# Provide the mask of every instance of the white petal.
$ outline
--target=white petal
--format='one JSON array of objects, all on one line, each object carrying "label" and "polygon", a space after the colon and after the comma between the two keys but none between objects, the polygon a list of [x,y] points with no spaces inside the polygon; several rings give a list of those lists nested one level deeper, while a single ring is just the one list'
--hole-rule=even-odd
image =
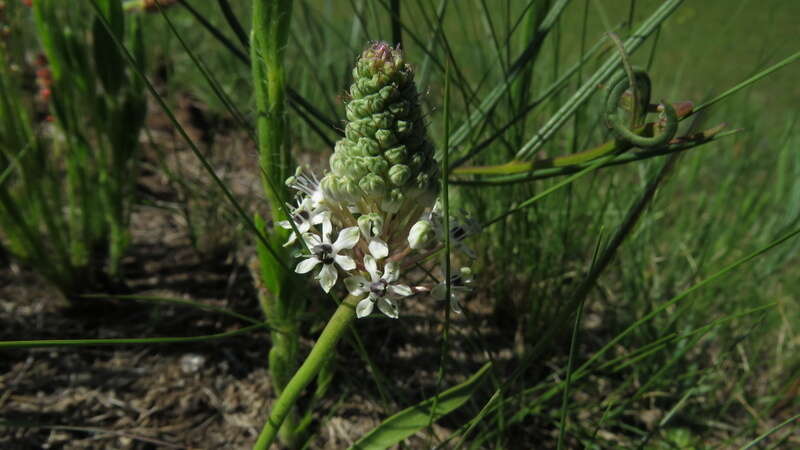
[{"label": "white petal", "polygon": [[337,255],[333,257],[335,261],[344,271],[350,271],[356,268],[356,264],[354,260],[350,256],[342,255]]},{"label": "white petal", "polygon": [[323,220],[322,224],[323,232],[323,240],[328,241],[329,241],[331,232],[332,232],[332,225],[330,220],[329,219],[327,220]]},{"label": "white petal", "polygon": [[288,220],[278,221],[277,223],[280,227],[288,230],[292,229],[292,227]]},{"label": "white petal", "polygon": [[307,273],[315,267],[321,262],[315,255],[311,257],[302,261],[296,266],[295,272],[302,274]]},{"label": "white petal", "polygon": [[398,318],[398,310],[397,306],[395,302],[385,297],[378,299],[378,306],[379,310],[389,317],[396,319]]},{"label": "white petal", "polygon": [[356,310],[357,318],[362,318],[370,315],[373,309],[373,303],[370,298],[366,298],[357,303]]},{"label": "white petal", "polygon": [[358,227],[350,227],[344,229],[340,232],[338,237],[336,241],[333,245],[334,252],[338,253],[339,250],[346,249],[350,249],[354,247],[358,242],[360,238],[360,235]]},{"label": "white petal", "polygon": [[318,236],[314,234],[310,233],[304,233],[302,236],[307,246],[311,249],[316,246],[322,244],[322,242]]},{"label": "white petal", "polygon": [[409,286],[401,284],[394,285],[389,285],[388,290],[396,295],[405,297],[413,295],[413,290]]},{"label": "white petal", "polygon": [[399,272],[399,264],[393,261],[386,264],[384,268],[384,273],[382,278],[389,283],[396,281],[399,277],[400,273]]},{"label": "white petal", "polygon": [[381,259],[388,256],[389,252],[388,245],[384,241],[376,237],[371,239],[368,246],[370,254],[377,259]]},{"label": "white petal", "polygon": [[377,263],[374,257],[370,255],[364,255],[364,264],[366,269],[372,277],[372,281],[376,281],[380,278],[380,274],[377,269]]},{"label": "white petal", "polygon": [[452,311],[457,314],[461,314],[462,313],[462,309],[460,304],[458,300],[457,300],[455,296],[451,296],[450,306]]},{"label": "white petal", "polygon": [[287,247],[293,244],[296,240],[296,233],[292,232],[286,242],[283,246],[283,247]]},{"label": "white petal", "polygon": [[357,275],[346,278],[344,282],[350,294],[355,296],[364,295],[367,291],[366,287],[368,284],[368,282],[363,276]]},{"label": "white petal", "polygon": [[323,190],[319,187],[317,187],[311,196],[312,204],[317,205],[318,205],[324,201],[324,194]]},{"label": "white petal", "polygon": [[311,227],[311,223],[307,221],[303,221],[298,225],[297,226],[298,230],[302,233],[304,233],[308,232]]},{"label": "white petal", "polygon": [[317,277],[323,290],[328,293],[335,284],[338,277],[338,273],[333,265],[324,265]]},{"label": "white petal", "polygon": [[329,220],[329,212],[326,211],[322,211],[312,215],[310,222],[315,225],[317,225],[323,223],[326,219]]}]

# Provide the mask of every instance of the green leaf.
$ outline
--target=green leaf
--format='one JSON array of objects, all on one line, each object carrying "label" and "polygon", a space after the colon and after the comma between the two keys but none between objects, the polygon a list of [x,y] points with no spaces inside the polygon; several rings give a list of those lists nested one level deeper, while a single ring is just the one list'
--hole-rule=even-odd
[{"label": "green leaf", "polygon": [[[414,406],[408,408],[390,417],[355,443],[350,449],[384,449],[396,444],[461,406],[471,397],[493,365],[487,362],[482,368],[464,382],[444,392],[437,397],[430,398]],[[435,403],[437,409],[431,410]]]},{"label": "green leaf", "polygon": [[[279,296],[281,292],[283,274],[285,273],[281,270],[280,263],[268,249],[264,242],[260,241],[256,241],[256,249],[260,266],[261,280],[268,291],[275,296]],[[268,232],[265,221],[259,214],[254,214],[254,220],[255,226],[274,248],[281,249],[280,244],[276,245],[273,235]]]},{"label": "green leaf", "polygon": [[46,55],[54,80],[60,80],[64,72],[65,56],[63,37],[64,26],[58,19],[54,10],[52,0],[40,0],[32,4],[34,20],[39,40]]},{"label": "green leaf", "polygon": [[[112,95],[118,92],[123,83],[125,74],[125,63],[115,44],[115,40],[111,38],[108,30],[100,19],[96,18],[93,25],[93,46],[96,70],[106,91]],[[121,3],[117,0],[102,0],[98,2],[102,11],[108,22],[117,40],[122,40],[124,33],[124,18]]]}]

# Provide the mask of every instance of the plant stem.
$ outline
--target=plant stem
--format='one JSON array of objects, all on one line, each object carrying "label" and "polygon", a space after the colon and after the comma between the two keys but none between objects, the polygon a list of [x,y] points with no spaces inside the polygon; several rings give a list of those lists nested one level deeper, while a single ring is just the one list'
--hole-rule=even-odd
[{"label": "plant stem", "polygon": [[258,114],[256,122],[258,135],[259,157],[263,187],[269,201],[273,220],[285,220],[281,211],[282,193],[277,191],[283,187],[282,183],[292,172],[291,155],[285,141],[287,129],[285,105],[285,72],[284,57],[289,34],[292,6],[292,0],[259,0],[253,2],[253,26],[251,48],[252,76]]},{"label": "plant stem", "polygon": [[348,296],[341,303],[325,327],[316,343],[308,356],[301,366],[285,387],[273,406],[268,419],[265,424],[253,449],[258,450],[266,450],[274,440],[283,421],[294,405],[305,387],[309,385],[326,362],[337,343],[355,317],[355,305],[361,298],[353,296]]}]

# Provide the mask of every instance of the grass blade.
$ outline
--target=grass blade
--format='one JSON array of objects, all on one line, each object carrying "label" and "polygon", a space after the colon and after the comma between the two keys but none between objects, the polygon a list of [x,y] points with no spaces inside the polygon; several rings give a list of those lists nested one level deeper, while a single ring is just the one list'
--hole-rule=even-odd
[{"label": "grass blade", "polygon": [[5,348],[37,348],[60,347],[74,347],[108,345],[153,344],[168,344],[202,342],[213,340],[226,338],[248,333],[264,327],[264,325],[260,324],[250,326],[236,330],[207,335],[184,337],[130,338],[104,339],[74,339],[50,340],[0,341],[0,349]]},{"label": "grass blade", "polygon": [[492,363],[487,363],[474,374],[464,382],[445,391],[433,398],[428,399],[404,410],[387,419],[360,439],[352,446],[350,450],[370,450],[385,449],[399,443],[406,438],[426,427],[431,419],[436,420],[460,407],[470,399],[482,382],[484,378],[492,367]]}]

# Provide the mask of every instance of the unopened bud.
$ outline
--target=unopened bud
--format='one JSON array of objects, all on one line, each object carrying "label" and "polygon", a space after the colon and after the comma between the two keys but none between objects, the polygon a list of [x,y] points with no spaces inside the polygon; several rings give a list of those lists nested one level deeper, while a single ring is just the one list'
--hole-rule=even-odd
[{"label": "unopened bud", "polygon": [[471,284],[473,281],[473,273],[470,267],[461,267],[458,274],[451,276],[451,284],[458,286],[463,286]]},{"label": "unopened bud", "polygon": [[415,250],[424,249],[433,240],[435,233],[433,226],[428,220],[420,220],[411,227],[408,238],[409,247]]},{"label": "unopened bud", "polygon": [[383,42],[374,42],[364,51],[353,69],[353,83],[350,90],[351,98],[346,107],[348,123],[345,128],[345,137],[336,143],[330,166],[333,177],[323,182],[323,190],[334,200],[342,201],[369,200],[366,205],[378,205],[383,212],[399,211],[405,202],[417,204],[430,202],[438,187],[436,173],[438,169],[433,157],[434,149],[428,138],[411,66],[405,63],[402,50]]},{"label": "unopened bud", "polygon": [[363,236],[368,239],[379,236],[382,230],[384,220],[382,216],[376,213],[362,215],[358,219],[358,225]]}]

